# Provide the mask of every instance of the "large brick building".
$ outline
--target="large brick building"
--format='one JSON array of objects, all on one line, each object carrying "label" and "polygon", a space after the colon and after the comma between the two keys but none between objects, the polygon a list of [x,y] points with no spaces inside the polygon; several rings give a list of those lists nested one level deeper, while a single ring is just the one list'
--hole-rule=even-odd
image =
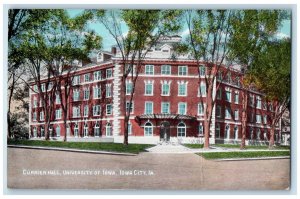
[{"label": "large brick building", "polygon": [[[172,43],[180,41],[180,37],[170,37],[164,39],[147,54],[140,71],[135,88],[129,123],[129,143],[157,143],[164,140],[173,142],[200,143],[204,141],[204,111],[206,91],[205,77],[206,73],[205,63],[199,65],[187,55],[181,55],[173,59]],[[124,91],[121,82],[123,66],[118,51],[114,47],[112,52],[99,52],[94,64],[89,64],[81,67],[73,73],[73,81],[72,92],[68,100],[69,108],[67,122],[67,129],[63,128],[62,111],[60,106],[61,100],[57,94],[55,102],[55,111],[51,119],[50,136],[60,140],[66,133],[69,140],[79,140],[102,141],[107,140],[117,142],[123,142],[124,124],[124,105],[129,106],[129,103],[122,103],[128,101],[132,87],[131,77],[126,80],[126,91]],[[216,98],[216,103],[213,110],[212,122],[210,130],[210,143],[238,143],[241,139],[241,114],[242,100],[240,82],[242,74],[238,68],[222,66],[214,85],[214,94]],[[246,144],[266,142],[269,138],[270,128],[270,115],[272,111],[272,103],[263,100],[263,94],[254,90],[249,90],[249,96]],[[39,138],[44,136],[44,115],[39,102],[39,93],[30,90],[30,134],[32,138]],[[276,141],[280,140],[279,126],[275,135]],[[32,83],[32,90],[36,90],[36,86]],[[127,92],[124,99],[122,92]],[[47,93],[46,88],[41,89]]]}]

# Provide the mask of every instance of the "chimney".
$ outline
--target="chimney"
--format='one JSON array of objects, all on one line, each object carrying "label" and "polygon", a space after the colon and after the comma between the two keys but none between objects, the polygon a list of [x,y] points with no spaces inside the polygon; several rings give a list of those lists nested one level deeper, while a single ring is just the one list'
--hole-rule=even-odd
[{"label": "chimney", "polygon": [[115,46],[114,45],[111,49],[111,53],[114,55],[116,55],[117,50]]}]

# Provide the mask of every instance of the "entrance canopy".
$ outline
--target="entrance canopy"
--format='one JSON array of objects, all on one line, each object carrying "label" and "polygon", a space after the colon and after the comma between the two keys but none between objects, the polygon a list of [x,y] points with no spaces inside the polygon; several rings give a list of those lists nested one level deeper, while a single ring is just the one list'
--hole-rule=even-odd
[{"label": "entrance canopy", "polygon": [[142,120],[154,119],[155,120],[196,120],[196,117],[188,115],[172,114],[145,114],[134,117],[136,118],[134,119],[140,124]]}]

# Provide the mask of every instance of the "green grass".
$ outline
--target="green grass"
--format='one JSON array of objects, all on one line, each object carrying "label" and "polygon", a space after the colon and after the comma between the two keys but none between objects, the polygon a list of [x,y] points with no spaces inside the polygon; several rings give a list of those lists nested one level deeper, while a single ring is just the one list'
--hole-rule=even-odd
[{"label": "green grass", "polygon": [[[235,144],[237,145],[231,144],[214,144],[216,145],[211,145],[213,148],[214,146],[217,147],[232,148],[240,148],[240,144]],[[258,146],[258,145],[256,146],[252,145],[248,145],[244,147],[247,149],[268,149],[269,147],[265,145]],[[290,148],[290,146],[274,146],[273,150],[274,149],[277,150],[275,149],[285,150],[283,149],[289,150]]]},{"label": "green grass", "polygon": [[203,148],[204,144],[183,144],[184,146],[190,148],[194,149]]},{"label": "green grass", "polygon": [[267,157],[286,156],[290,156],[290,151],[249,151],[245,152],[241,151],[242,152],[213,152],[201,153],[197,153],[197,155],[199,155],[205,158],[206,159],[219,159],[236,158],[250,158],[263,157]]},{"label": "green grass", "polygon": [[106,151],[115,152],[132,153],[137,154],[140,152],[144,152],[146,148],[148,148],[153,146],[155,145],[145,144],[130,144],[126,146],[121,143],[110,143],[88,142],[70,142],[54,141],[32,140],[8,140],[8,145],[16,145],[35,146],[52,147],[77,149],[86,150]]}]

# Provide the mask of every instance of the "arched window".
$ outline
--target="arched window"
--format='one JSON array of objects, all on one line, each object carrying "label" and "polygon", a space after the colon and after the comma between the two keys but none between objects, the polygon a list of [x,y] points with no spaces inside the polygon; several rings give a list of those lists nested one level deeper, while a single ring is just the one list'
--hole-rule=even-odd
[{"label": "arched window", "polygon": [[203,136],[204,130],[202,123],[199,123],[199,127],[198,132],[200,136]]},{"label": "arched window", "polygon": [[229,139],[230,137],[230,126],[227,124],[225,128],[224,140],[225,139]]},{"label": "arched window", "polygon": [[128,135],[132,135],[132,125],[129,121],[128,124]]},{"label": "arched window", "polygon": [[108,123],[106,125],[106,136],[112,136],[112,130],[111,125],[112,124]]},{"label": "arched window", "polygon": [[53,129],[51,125],[49,128],[49,133],[50,137],[53,137]]},{"label": "arched window", "polygon": [[254,128],[250,127],[250,138],[252,141],[254,137],[252,136],[254,136],[253,133],[253,129]]},{"label": "arched window", "polygon": [[70,127],[68,123],[67,126],[66,132],[68,137],[70,136]]},{"label": "arched window", "polygon": [[257,131],[257,135],[256,133],[257,139],[258,140],[260,140],[261,131],[258,127]]},{"label": "arched window", "polygon": [[58,126],[60,125],[56,126],[55,132],[56,130],[56,136],[59,137],[60,137],[60,126]]},{"label": "arched window", "polygon": [[234,129],[234,135],[236,141],[238,138],[238,126],[235,126]]},{"label": "arched window", "polygon": [[147,136],[152,136],[153,134],[153,125],[149,122],[147,122],[144,126],[144,135]]},{"label": "arched window", "polygon": [[42,125],[40,129],[41,137],[44,137],[45,135],[44,131],[44,127]]},{"label": "arched window", "polygon": [[77,122],[74,127],[74,136],[77,137],[78,137],[79,132],[78,134],[79,131],[79,128]]},{"label": "arched window", "polygon": [[84,132],[84,137],[88,137],[89,134],[88,129],[88,125],[86,122],[84,125],[84,130],[83,134]]},{"label": "arched window", "polygon": [[33,135],[36,139],[37,135],[37,128],[35,126],[33,129]]},{"label": "arched window", "polygon": [[182,122],[180,122],[177,127],[177,136],[180,137],[185,137],[186,135],[186,125]]},{"label": "arched window", "polygon": [[96,122],[94,128],[94,135],[95,137],[99,137],[100,133],[100,129],[99,124],[100,123]]},{"label": "arched window", "polygon": [[220,138],[220,125],[218,122],[216,125],[215,133],[216,133],[215,137],[218,138]]}]

